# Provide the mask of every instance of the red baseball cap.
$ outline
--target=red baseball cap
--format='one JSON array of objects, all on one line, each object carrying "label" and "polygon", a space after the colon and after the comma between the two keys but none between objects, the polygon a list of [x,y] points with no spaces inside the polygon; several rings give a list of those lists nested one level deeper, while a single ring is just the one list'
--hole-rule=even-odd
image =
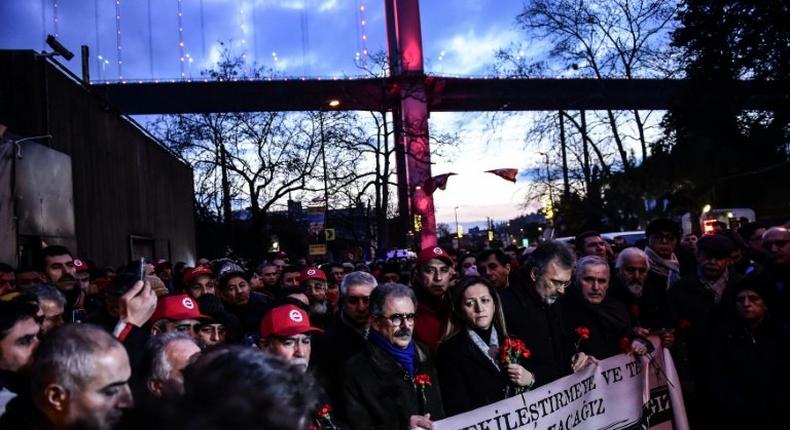
[{"label": "red baseball cap", "polygon": [[420,265],[426,263],[432,259],[438,259],[446,263],[450,266],[454,264],[453,260],[447,252],[437,245],[436,247],[426,248],[422,250],[418,256],[417,260],[417,264]]},{"label": "red baseball cap", "polygon": [[301,272],[300,279],[300,283],[312,279],[319,280],[327,282],[327,278],[325,273],[321,270],[316,267],[307,267]]},{"label": "red baseball cap", "polygon": [[184,276],[184,283],[188,285],[199,276],[209,276],[213,277],[214,275],[213,271],[209,268],[205,266],[200,266],[187,270]]},{"label": "red baseball cap", "polygon": [[322,333],[323,330],[311,326],[307,312],[295,305],[287,304],[272,309],[266,314],[261,322],[260,329],[261,336],[265,339],[273,335],[280,337],[287,337],[305,333]]},{"label": "red baseball cap", "polygon": [[77,273],[81,273],[90,271],[89,270],[89,268],[88,263],[78,258],[73,260],[73,263]]},{"label": "red baseball cap", "polygon": [[166,296],[159,299],[156,309],[150,320],[154,322],[164,319],[173,321],[190,319],[201,320],[210,320],[211,318],[201,314],[197,303],[185,293],[178,295]]}]

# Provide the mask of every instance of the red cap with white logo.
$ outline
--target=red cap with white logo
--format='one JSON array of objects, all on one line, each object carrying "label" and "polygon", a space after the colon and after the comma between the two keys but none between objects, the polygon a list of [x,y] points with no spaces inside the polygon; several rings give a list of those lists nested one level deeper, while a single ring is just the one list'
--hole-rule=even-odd
[{"label": "red cap with white logo", "polygon": [[426,263],[432,259],[438,259],[446,263],[452,267],[454,263],[453,260],[447,252],[440,247],[436,246],[437,247],[432,247],[423,249],[418,256],[417,260],[417,264],[420,265]]},{"label": "red cap with white logo", "polygon": [[271,336],[287,337],[305,333],[322,333],[323,330],[311,326],[307,312],[300,308],[291,304],[276,307],[269,311],[264,317],[260,326],[260,331],[261,337],[265,339]]},{"label": "red cap with white logo", "polygon": [[302,282],[313,279],[316,280],[320,280],[326,282],[327,280],[326,274],[321,270],[315,267],[306,267],[301,273],[300,278],[300,282]]},{"label": "red cap with white logo", "polygon": [[73,262],[75,269],[77,273],[87,272],[89,271],[89,267],[87,263],[83,260],[82,260],[78,258],[73,260]]},{"label": "red cap with white logo", "polygon": [[175,321],[191,319],[198,320],[211,320],[211,318],[201,314],[197,302],[185,294],[176,295],[161,297],[158,302],[156,309],[150,320],[154,322],[164,319]]}]

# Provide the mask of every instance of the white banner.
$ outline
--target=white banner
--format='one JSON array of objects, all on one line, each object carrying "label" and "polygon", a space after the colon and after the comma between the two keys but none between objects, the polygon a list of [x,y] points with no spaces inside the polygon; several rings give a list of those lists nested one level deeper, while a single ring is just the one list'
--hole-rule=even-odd
[{"label": "white banner", "polygon": [[[680,388],[669,353],[659,346],[650,357],[636,358],[622,354],[602,361],[596,366],[589,366],[581,371],[531,391],[467,412],[434,423],[434,430],[513,430],[521,428],[533,430],[548,430],[593,429],[606,430],[640,428],[643,421],[643,410],[652,429],[672,429],[674,419],[676,430],[687,430]],[[667,374],[673,383],[667,384]]]}]

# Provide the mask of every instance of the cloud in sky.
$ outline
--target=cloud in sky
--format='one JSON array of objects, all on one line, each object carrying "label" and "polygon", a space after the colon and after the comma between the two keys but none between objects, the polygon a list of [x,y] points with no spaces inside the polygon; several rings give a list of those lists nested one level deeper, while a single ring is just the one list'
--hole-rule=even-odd
[{"label": "cloud in sky", "polygon": [[[229,43],[236,52],[245,52],[249,61],[254,61],[288,75],[303,75],[307,69],[311,75],[362,75],[354,62],[354,55],[361,47],[358,5],[365,4],[367,47],[371,53],[386,50],[384,4],[381,0],[186,0],[182,2],[185,50],[195,61],[185,66],[187,75],[198,76],[200,70],[213,66],[219,58],[219,40]],[[514,185],[482,170],[504,167],[526,168],[534,155],[524,153],[522,138],[529,114],[520,115],[494,133],[485,130],[485,119],[471,114],[446,114],[433,113],[431,126],[439,129],[463,126],[462,140],[450,161],[435,158],[434,174],[452,171],[463,174],[451,178],[447,191],[436,191],[436,206],[440,220],[454,219],[454,206],[460,206],[459,219],[478,220],[489,216],[504,219],[520,214],[525,184]],[[523,5],[522,0],[466,0],[440,1],[424,0],[420,3],[422,31],[427,71],[435,73],[480,75],[486,73],[496,51],[521,37],[512,23]],[[171,79],[180,76],[177,1],[150,0],[150,35],[148,1],[122,0],[121,4],[124,77],[134,79]],[[98,1],[99,10],[94,10],[95,1],[62,1],[59,10],[59,40],[76,54],[82,44],[90,46],[92,78],[117,79],[115,2]],[[43,35],[54,32],[52,1],[0,1],[0,49],[44,49]],[[78,56],[67,66],[79,75],[80,63]],[[109,62],[98,67],[98,54]],[[440,51],[445,51],[442,62],[437,61]],[[273,62],[272,51],[277,53],[278,61]],[[307,25],[303,34],[303,16]],[[303,35],[307,42],[303,53]]]}]

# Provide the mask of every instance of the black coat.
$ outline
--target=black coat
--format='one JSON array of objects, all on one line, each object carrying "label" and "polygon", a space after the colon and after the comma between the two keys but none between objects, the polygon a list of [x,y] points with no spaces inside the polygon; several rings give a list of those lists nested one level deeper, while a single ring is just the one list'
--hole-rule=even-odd
[{"label": "black coat", "polygon": [[458,333],[440,344],[437,356],[437,367],[445,412],[450,416],[464,412],[505,399],[509,380],[506,373],[498,366],[491,362],[473,342],[465,328]]},{"label": "black coat", "polygon": [[415,363],[415,375],[426,374],[430,376],[432,384],[426,388],[427,405],[421,406],[421,397],[412,380],[402,366],[380,347],[368,342],[364,350],[350,360],[345,367],[344,400],[348,423],[352,429],[386,429],[401,430],[408,429],[410,416],[431,413],[431,420],[439,420],[445,416],[441,398],[438,377],[427,348],[419,343],[416,344],[417,356]]},{"label": "black coat", "polygon": [[535,387],[544,385],[571,373],[571,358],[573,354],[573,339],[569,338],[563,322],[561,305],[559,301],[550,306],[545,304],[534,290],[534,286],[516,285],[505,290],[501,295],[504,314],[509,333],[513,337],[522,339],[532,354],[529,360],[530,369],[535,375]]},{"label": "black coat", "polygon": [[226,310],[237,317],[241,323],[244,337],[246,338],[250,337],[256,340],[259,336],[260,323],[263,317],[272,307],[274,303],[272,297],[258,292],[251,292],[249,301],[246,305],[239,306],[231,304],[223,300],[223,304]]},{"label": "black coat", "polygon": [[714,422],[709,422],[710,428],[790,428],[788,413],[790,409],[790,372],[787,367],[790,357],[790,336],[778,323],[769,319],[765,321],[754,330],[750,330],[736,322],[719,322],[713,327],[709,341],[707,372],[709,381],[707,398],[709,409],[707,416]]},{"label": "black coat", "polygon": [[327,330],[314,338],[311,359],[311,367],[321,384],[325,388],[338,417],[345,417],[345,412],[343,406],[343,390],[344,368],[347,361],[364,350],[367,342],[363,336],[341,319],[342,311],[340,311]]},{"label": "black coat", "polygon": [[580,342],[580,351],[599,359],[609,358],[622,352],[621,343],[622,339],[627,337],[629,345],[634,336],[628,311],[623,303],[616,299],[608,296],[601,303],[596,305],[586,302],[582,296],[578,285],[574,285],[566,291],[566,296],[562,298],[563,312],[567,328],[572,332],[568,334],[576,341],[578,337],[573,330],[578,327],[587,327],[590,332],[589,338]]},{"label": "black coat", "polygon": [[666,288],[667,278],[656,274],[653,272],[649,272],[644,286],[642,295],[637,297],[627,290],[627,288],[620,283],[618,279],[613,279],[608,295],[619,300],[630,310],[634,308],[634,312],[630,312],[632,325],[634,327],[640,327],[648,329],[656,330],[674,327],[674,322],[671,322],[668,316],[667,303],[667,290]]}]

